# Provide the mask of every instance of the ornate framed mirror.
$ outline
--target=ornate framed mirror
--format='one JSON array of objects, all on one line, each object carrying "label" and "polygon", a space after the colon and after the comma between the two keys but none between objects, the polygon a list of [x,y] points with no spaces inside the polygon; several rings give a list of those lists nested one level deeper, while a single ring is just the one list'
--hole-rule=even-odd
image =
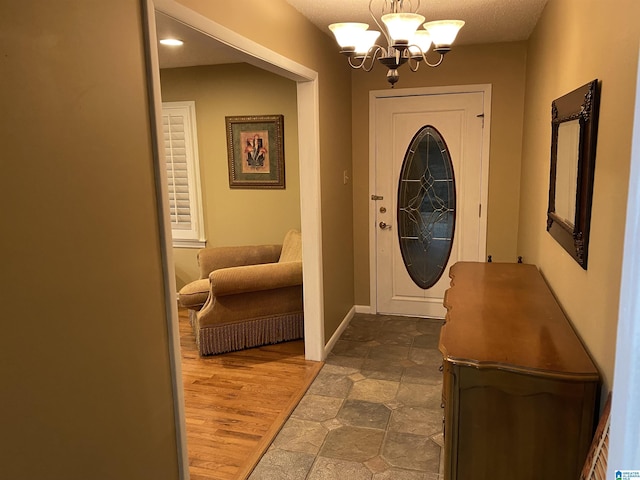
[{"label": "ornate framed mirror", "polygon": [[588,248],[595,162],[599,101],[599,85],[596,79],[553,101],[552,106],[552,127],[549,199],[547,217],[547,230],[558,242],[583,268],[587,269]]}]

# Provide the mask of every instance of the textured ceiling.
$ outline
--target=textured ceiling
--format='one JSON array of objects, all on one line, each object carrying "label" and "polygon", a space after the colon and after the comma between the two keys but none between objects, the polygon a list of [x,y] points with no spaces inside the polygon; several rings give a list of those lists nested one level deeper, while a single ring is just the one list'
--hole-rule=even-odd
[{"label": "textured ceiling", "polygon": [[[548,0],[423,0],[418,11],[429,21],[443,19],[460,19],[467,22],[457,37],[456,44],[474,44],[524,40],[528,38]],[[245,62],[248,58],[239,51],[224,45],[208,36],[161,13],[156,12],[157,38],[175,37],[186,41],[182,47],[166,47],[159,44],[159,58],[161,68],[171,68],[189,66]],[[358,21],[370,24],[372,29],[375,27],[368,13],[369,0],[285,0],[330,36],[328,24],[342,21]],[[373,0],[374,11],[380,9],[385,0]]]},{"label": "textured ceiling", "polygon": [[[458,19],[467,22],[457,37],[456,44],[476,44],[524,40],[528,38],[538,20],[547,0],[424,0],[420,2],[413,0],[413,6],[420,4],[418,11],[427,21],[449,19]],[[327,27],[330,23],[343,22],[359,22],[368,23],[371,29],[377,29],[369,14],[369,0],[285,0],[325,32],[330,33]],[[383,4],[390,2],[383,0],[373,0],[372,7],[374,13],[380,12]],[[412,2],[405,0],[405,6]]]}]

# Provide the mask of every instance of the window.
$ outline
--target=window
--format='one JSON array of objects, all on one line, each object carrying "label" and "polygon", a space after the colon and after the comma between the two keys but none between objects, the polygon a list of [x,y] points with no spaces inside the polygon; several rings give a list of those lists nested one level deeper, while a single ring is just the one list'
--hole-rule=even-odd
[{"label": "window", "polygon": [[191,101],[183,102],[163,102],[163,130],[168,186],[171,223],[174,247],[182,247],[201,248],[205,246],[204,227],[201,197],[195,109],[195,102]]}]

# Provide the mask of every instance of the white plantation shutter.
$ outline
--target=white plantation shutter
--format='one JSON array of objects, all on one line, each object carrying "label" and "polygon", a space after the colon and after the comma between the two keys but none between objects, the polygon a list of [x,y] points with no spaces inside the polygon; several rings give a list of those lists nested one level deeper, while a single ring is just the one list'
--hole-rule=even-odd
[{"label": "white plantation shutter", "polygon": [[191,213],[187,158],[185,132],[185,115],[169,113],[163,114],[163,125],[166,163],[169,193],[172,228],[187,230],[191,229]]},{"label": "white plantation shutter", "polygon": [[195,102],[163,102],[163,125],[164,147],[168,185],[170,214],[174,246],[199,248],[204,246],[202,212],[200,194],[199,165],[197,151],[197,138],[195,118]]}]

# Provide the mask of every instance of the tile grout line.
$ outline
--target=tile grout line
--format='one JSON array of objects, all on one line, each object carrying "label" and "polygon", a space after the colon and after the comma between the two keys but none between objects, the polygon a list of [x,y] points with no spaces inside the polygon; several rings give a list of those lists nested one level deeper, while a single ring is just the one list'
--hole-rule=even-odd
[{"label": "tile grout line", "polygon": [[[323,373],[327,376],[334,375],[348,382],[347,388],[341,391],[340,396],[336,398],[332,393],[325,397],[322,393],[310,393],[315,390],[312,385],[303,398],[311,395],[324,398],[340,400],[339,405],[332,417],[321,421],[315,419],[311,420],[304,420],[305,416],[295,417],[297,411],[293,412],[291,418],[296,418],[300,421],[306,421],[320,425],[325,432],[315,454],[307,453],[314,457],[304,475],[304,479],[318,478],[319,466],[322,458],[335,464],[346,462],[359,465],[369,473],[368,478],[382,478],[383,472],[391,472],[395,470],[404,471],[412,475],[417,475],[426,480],[428,474],[431,479],[440,478],[442,459],[442,446],[433,438],[441,433],[441,426],[436,432],[424,435],[413,432],[412,426],[408,431],[403,433],[402,418],[397,419],[400,410],[406,409],[410,411],[417,408],[427,409],[427,403],[422,404],[422,399],[416,404],[416,400],[411,400],[411,405],[406,405],[406,399],[400,402],[397,397],[402,394],[403,384],[407,387],[405,395],[411,395],[410,389],[421,389],[430,390],[441,389],[441,377],[437,369],[437,364],[433,366],[436,370],[436,382],[431,378],[423,379],[424,371],[417,376],[408,374],[408,368],[417,367],[418,371],[428,365],[428,352],[435,350],[437,357],[437,349],[432,345],[441,325],[440,321],[428,324],[434,320],[417,319],[408,317],[398,317],[363,315],[356,315],[361,318],[360,326],[356,330],[366,330],[363,325],[372,318],[378,322],[372,323],[373,341],[371,337],[372,333],[363,336],[364,341],[357,338],[352,338],[347,334],[349,326],[336,345],[342,341],[341,347],[353,348],[354,352],[347,350],[340,352],[340,348],[333,350],[339,353],[330,355],[314,384],[320,380],[325,381]],[[332,431],[344,428],[345,426],[353,430],[368,430],[381,432],[382,439],[376,448],[376,454],[367,460],[359,461],[353,459],[349,460],[338,460],[342,457],[321,457],[320,453],[324,451]],[[346,415],[345,410],[357,384],[362,381],[378,382],[392,382],[396,384],[392,396],[387,392],[386,397],[392,399],[386,401],[374,400],[367,397],[367,392],[360,392],[364,398],[352,398],[353,408],[356,409],[356,403],[376,405],[382,406],[388,410],[388,415],[384,422],[383,428],[364,425],[353,424],[354,419],[344,421],[344,416],[339,420],[341,414]],[[425,444],[431,446],[431,451],[437,450],[436,460],[437,470],[431,473],[414,464],[401,466],[395,465],[388,459],[384,449],[389,444],[388,440],[392,433],[399,435],[419,436]],[[413,326],[408,343],[385,340],[384,335],[391,333],[384,327],[389,323],[395,325],[404,324],[405,320]],[[399,358],[396,373],[380,370],[380,362],[385,367],[392,363],[387,354],[404,351]],[[390,468],[378,471],[365,463],[373,459],[379,459]],[[340,426],[333,428],[321,424],[334,419]],[[425,338],[426,342],[416,346],[417,337]],[[270,452],[274,448],[286,453],[287,451],[275,446],[276,440],[270,448]],[[380,356],[371,356],[375,349],[384,354]],[[334,366],[336,371],[342,370],[342,373],[328,373]],[[349,377],[359,374],[362,378],[354,380]],[[339,477],[326,477],[320,472],[321,478],[326,479]],[[425,327],[418,328],[419,322],[424,322]],[[419,359],[419,352],[427,356]],[[260,480],[259,474],[255,476],[256,480]],[[395,425],[394,419],[401,423]],[[370,369],[366,369],[368,361]],[[432,407],[428,407],[428,411],[432,411]],[[413,420],[405,418],[405,422]],[[377,345],[371,345],[374,340]],[[332,359],[338,363],[331,363]],[[419,377],[423,381],[416,381]],[[389,478],[386,473],[384,478]],[[355,351],[358,355],[353,355]],[[426,429],[428,424],[424,424]]]}]

